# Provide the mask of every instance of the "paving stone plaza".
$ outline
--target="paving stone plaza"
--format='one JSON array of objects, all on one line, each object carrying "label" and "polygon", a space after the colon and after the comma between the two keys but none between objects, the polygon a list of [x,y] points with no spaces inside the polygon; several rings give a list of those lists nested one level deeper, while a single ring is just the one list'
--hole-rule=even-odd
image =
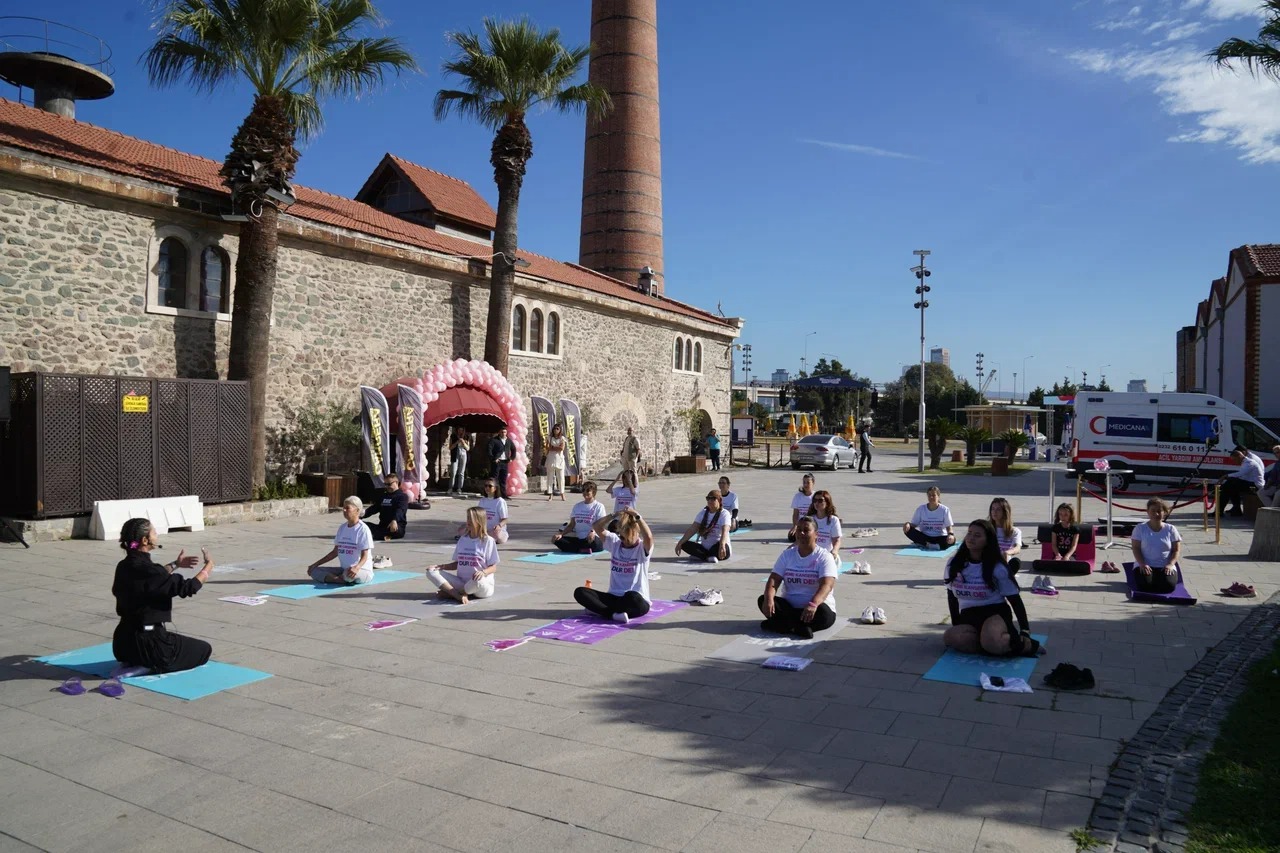
[{"label": "paving stone plaza", "polygon": [[[734,537],[733,559],[702,572],[671,554],[677,537],[701,508],[714,474],[655,479],[642,483],[639,506],[656,533],[653,597],[672,600],[695,585],[723,590],[723,605],[686,607],[592,646],[537,639],[499,654],[484,646],[579,612],[571,592],[586,579],[608,584],[605,557],[541,566],[516,558],[548,550],[550,536],[571,505],[533,495],[512,501],[511,540],[503,548],[498,581],[531,585],[535,590],[502,601],[478,602],[382,632],[365,630],[380,603],[424,600],[432,590],[422,577],[298,601],[275,599],[251,608],[218,599],[303,580],[305,567],[328,549],[339,515],[225,525],[164,536],[163,560],[206,546],[220,565],[283,557],[255,568],[215,574],[198,596],[175,602],[175,629],[213,643],[214,659],[269,672],[274,677],[189,702],[130,686],[120,699],[55,691],[69,672],[31,659],[109,641],[116,622],[109,582],[120,552],[115,542],[69,541],[3,549],[9,586],[0,604],[0,850],[325,850],[594,851],[633,850],[900,853],[907,851],[1075,851],[1069,832],[1087,825],[1097,806],[1109,847],[1131,850],[1143,831],[1174,846],[1195,776],[1166,753],[1228,700],[1237,645],[1218,645],[1249,617],[1254,638],[1274,630],[1275,566],[1247,561],[1250,531],[1237,522],[1224,529],[1221,546],[1201,529],[1199,510],[1174,513],[1184,540],[1186,583],[1200,603],[1185,608],[1128,602],[1115,575],[1057,578],[1058,597],[1026,596],[1034,632],[1049,635],[1027,696],[921,679],[938,659],[946,615],[941,560],[899,556],[902,524],[936,481],[959,526],[985,514],[991,496],[1007,496],[1028,544],[1050,512],[1045,470],[1006,479],[885,473],[915,461],[899,446],[878,452],[876,473],[818,472],[818,487],[832,492],[846,528],[877,526],[879,537],[844,541],[873,566],[870,576],[841,575],[835,589],[844,630],[816,647],[807,670],[786,673],[707,657],[734,638],[759,629],[755,600],[783,542],[799,474],[789,469],[729,471],[754,530]],[[439,498],[431,511],[411,513],[408,539],[378,549],[406,571],[446,561],[467,501]],[[1061,661],[1093,669],[1097,689],[1067,694],[1040,686],[1040,678]],[[1232,600],[1217,594],[1234,580],[1257,586],[1258,600]],[[886,625],[856,623],[867,604],[885,609]]]}]

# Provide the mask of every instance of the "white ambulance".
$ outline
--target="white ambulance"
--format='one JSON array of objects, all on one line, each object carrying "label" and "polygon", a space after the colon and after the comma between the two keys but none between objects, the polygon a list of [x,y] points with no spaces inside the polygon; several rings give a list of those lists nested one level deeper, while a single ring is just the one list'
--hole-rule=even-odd
[{"label": "white ambulance", "polygon": [[1082,391],[1075,396],[1073,436],[1068,464],[1069,476],[1094,469],[1097,459],[1107,459],[1110,468],[1134,471],[1121,477],[1123,489],[1133,480],[1176,483],[1188,478],[1214,480],[1240,467],[1229,459],[1230,450],[1240,445],[1256,452],[1268,467],[1277,462],[1272,450],[1280,441],[1275,434],[1242,409],[1216,396],[1194,393],[1138,393]]}]

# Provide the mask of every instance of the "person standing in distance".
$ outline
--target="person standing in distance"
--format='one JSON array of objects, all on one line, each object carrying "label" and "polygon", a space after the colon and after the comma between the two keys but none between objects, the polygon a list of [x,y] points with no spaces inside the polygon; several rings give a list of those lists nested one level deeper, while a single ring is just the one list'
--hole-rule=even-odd
[{"label": "person standing in distance", "polygon": [[508,475],[508,465],[515,455],[515,446],[508,436],[507,428],[504,424],[489,441],[487,447],[488,454],[492,469],[492,475],[498,486],[499,496],[505,499],[509,498],[506,486]]},{"label": "person standing in distance", "polygon": [[621,463],[624,470],[637,471],[640,461],[641,451],[638,439],[634,434],[632,427],[628,425],[621,452]]},{"label": "person standing in distance", "polygon": [[714,427],[710,432],[706,439],[712,470],[720,470],[720,453],[721,441]]},{"label": "person standing in distance", "polygon": [[859,454],[859,463],[858,472],[862,474],[864,462],[866,467],[866,472],[872,472],[872,451],[874,445],[870,438],[870,426],[864,425],[858,430]]}]

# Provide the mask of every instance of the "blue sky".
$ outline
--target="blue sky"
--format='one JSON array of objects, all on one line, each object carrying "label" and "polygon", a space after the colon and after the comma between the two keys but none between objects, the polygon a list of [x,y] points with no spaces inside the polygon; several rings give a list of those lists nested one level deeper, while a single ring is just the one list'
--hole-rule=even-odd
[{"label": "blue sky", "polygon": [[[1079,0],[1073,3],[990,3],[983,0],[912,0],[872,4],[817,0],[785,4],[760,0],[659,0],[666,280],[670,296],[747,320],[742,342],[753,344],[753,375],[798,368],[801,359],[833,355],[861,374],[883,382],[919,357],[912,249],[932,250],[928,344],[950,348],[953,367],[974,381],[974,354],[981,350],[1007,393],[1015,370],[1031,386],[1102,369],[1113,386],[1144,377],[1153,389],[1173,380],[1175,330],[1188,323],[1235,245],[1275,240],[1274,183],[1280,160],[1280,86],[1212,68],[1201,55],[1227,36],[1254,37],[1259,26],[1255,0]],[[303,150],[297,182],[352,196],[385,151],[459,177],[495,202],[487,131],[456,119],[437,123],[431,114],[450,31],[478,27],[483,16],[528,16],[576,45],[589,39],[589,0],[477,0],[449,3],[383,0],[389,30],[410,45],[425,72],[363,101],[330,103],[325,132]],[[251,99],[244,87],[213,97],[151,87],[137,59],[151,41],[149,3],[126,0],[45,0],[37,14],[93,32],[114,50],[116,96],[79,106],[80,119],[220,160]],[[581,117],[544,114],[531,118],[535,152],[521,198],[521,245],[564,260],[577,260],[583,129]]]}]

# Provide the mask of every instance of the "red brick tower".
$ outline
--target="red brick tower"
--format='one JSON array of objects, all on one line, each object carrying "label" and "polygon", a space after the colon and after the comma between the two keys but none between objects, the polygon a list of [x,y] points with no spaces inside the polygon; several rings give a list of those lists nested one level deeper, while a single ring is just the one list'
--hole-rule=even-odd
[{"label": "red brick tower", "polygon": [[614,108],[601,121],[588,120],[586,131],[580,252],[580,264],[628,283],[636,285],[645,266],[653,269],[653,294],[661,295],[663,274],[662,206],[657,37],[657,0],[592,0],[591,51],[588,80],[609,92]]}]

